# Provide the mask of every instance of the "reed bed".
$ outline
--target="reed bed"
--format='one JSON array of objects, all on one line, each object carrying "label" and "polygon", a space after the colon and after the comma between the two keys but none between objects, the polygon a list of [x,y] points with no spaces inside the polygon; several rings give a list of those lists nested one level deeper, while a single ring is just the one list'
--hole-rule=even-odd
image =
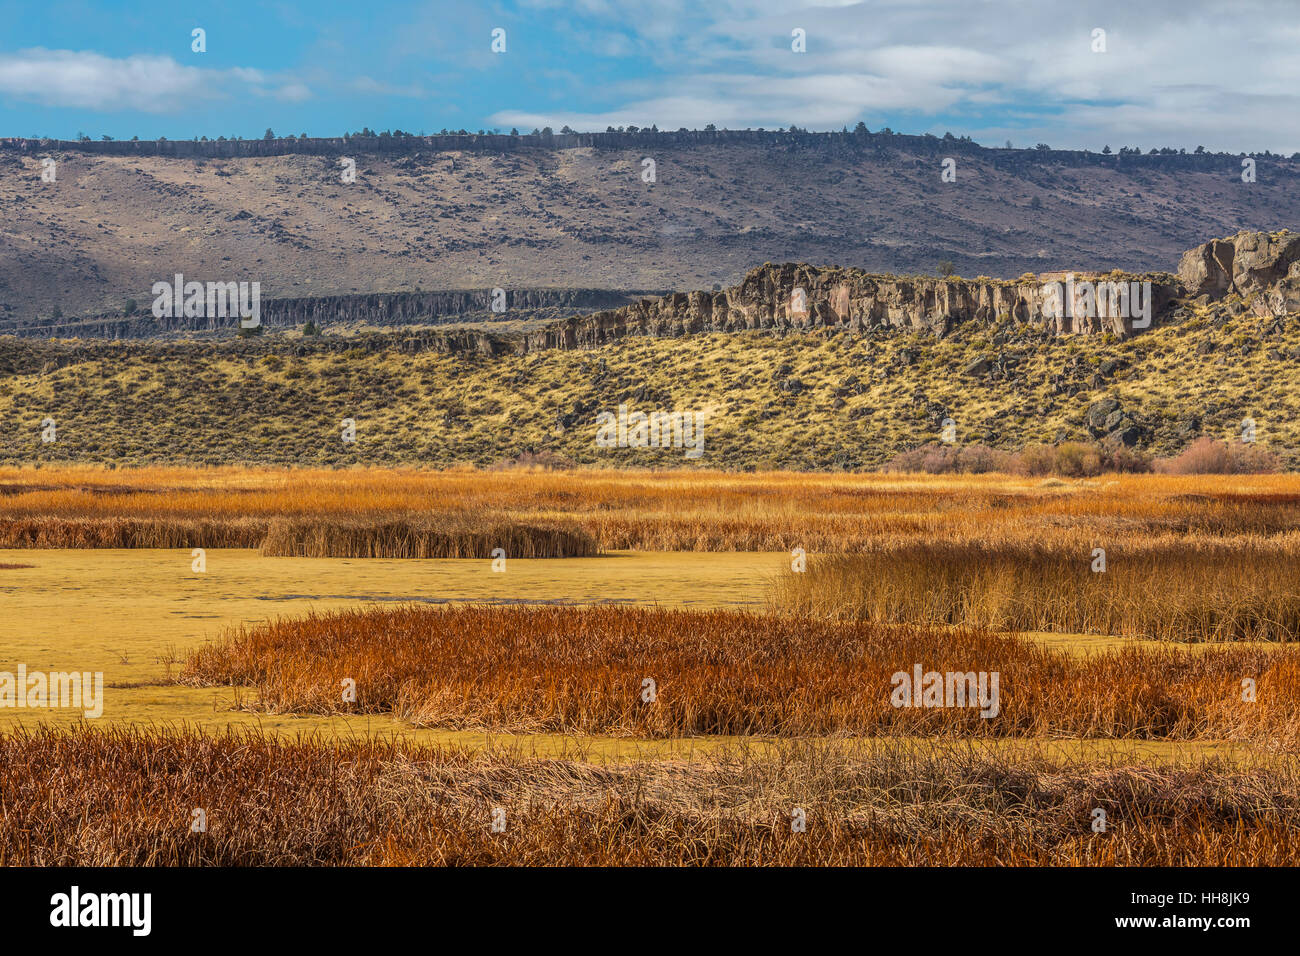
[{"label": "reed bed", "polygon": [[270,556],[388,558],[490,558],[498,547],[512,558],[560,558],[597,556],[600,550],[591,535],[580,529],[572,528],[501,523],[480,524],[465,516],[455,516],[442,522],[422,522],[406,521],[366,522],[314,519],[274,520],[260,547],[262,554]]},{"label": "reed bed", "polygon": [[783,574],[772,589],[771,605],[778,612],[870,621],[977,627],[1011,631],[1050,631],[1128,636],[1182,642],[1293,641],[1300,637],[1300,548],[1292,535],[1269,539],[1253,537],[1191,541],[1167,538],[1123,542],[1105,549],[1105,571],[1094,570],[1097,560],[1088,541],[1008,544],[987,548],[964,542],[937,542],[885,548],[862,554],[816,556],[805,572]]},{"label": "reed bed", "polygon": [[382,558],[489,558],[497,547],[511,557],[532,558],[590,557],[601,553],[593,537],[579,528],[474,520],[471,516],[453,515],[441,520],[420,518],[365,521],[348,518],[198,521],[184,519],[64,518],[57,517],[0,519],[0,548],[18,549],[25,548],[256,548],[266,556]]},{"label": "reed bed", "polygon": [[[507,865],[960,865],[1266,865],[1300,864],[1300,774],[1294,760],[1277,760],[1243,769],[1212,760],[1186,766],[1146,767],[1022,754],[1014,760],[984,748],[880,741],[856,745],[786,744],[760,752],[738,747],[703,759],[598,765],[569,759],[538,759],[499,750],[478,753],[377,741],[328,744],[308,738],[285,742],[247,731],[211,736],[192,731],[133,728],[93,730],[83,726],[66,732],[38,729],[0,737],[0,865],[58,866]],[[1105,833],[1091,829],[1096,807],[1108,814]],[[795,808],[804,811],[805,832],[791,828]],[[203,809],[205,829],[195,833],[193,810]],[[504,831],[492,831],[493,811],[503,811]]]},{"label": "reed bed", "polygon": [[[609,471],[352,469],[110,468],[0,468],[0,547],[275,547],[272,552],[344,557],[383,553],[388,540],[414,541],[438,528],[468,528],[475,534],[498,528],[540,528],[589,535],[599,550],[821,551],[854,552],[913,541],[962,540],[978,543],[1101,538],[1110,541],[1174,534],[1193,541],[1232,535],[1280,536],[1300,531],[1300,475],[1207,476],[1121,475],[1068,481],[993,475],[929,476],[919,475]],[[301,537],[267,541],[273,527],[301,530]],[[333,526],[349,529],[332,536],[318,530]]]},{"label": "reed bed", "polygon": [[71,549],[204,548],[259,548],[267,537],[268,522],[248,519],[210,520],[178,518],[68,517],[46,515],[22,517],[0,517],[0,549],[37,549],[66,548]]},{"label": "reed bed", "polygon": [[[338,611],[229,630],[220,640],[191,652],[175,679],[187,685],[253,687],[257,695],[240,706],[273,713],[388,714],[417,726],[648,737],[703,735],[949,735],[980,738],[1052,736],[1140,739],[1238,739],[1289,750],[1300,744],[1300,648],[1222,647],[1192,655],[1173,647],[1153,650],[1130,648],[1080,659],[1058,655],[1028,641],[986,630],[770,616],[726,611],[680,611],[618,607],[457,607],[397,606]],[[997,708],[976,706],[974,686],[962,706],[896,706],[894,674],[913,674],[917,664],[926,672],[999,675]],[[1256,701],[1242,700],[1243,679],[1256,681]],[[343,681],[354,681],[356,701],[344,700]]]}]

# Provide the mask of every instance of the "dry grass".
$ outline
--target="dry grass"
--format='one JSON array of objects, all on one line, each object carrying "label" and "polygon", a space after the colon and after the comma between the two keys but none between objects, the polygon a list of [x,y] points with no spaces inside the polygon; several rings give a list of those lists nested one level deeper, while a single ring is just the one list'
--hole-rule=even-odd
[{"label": "dry grass", "polygon": [[467,540],[494,534],[522,535],[537,554],[593,547],[599,550],[858,551],[915,541],[960,540],[984,546],[1010,541],[1111,542],[1170,534],[1195,542],[1228,535],[1278,535],[1300,530],[1300,475],[1222,476],[1126,475],[1070,482],[990,475],[941,476],[827,475],[775,472],[754,474],[612,471],[355,469],[322,470],[151,468],[128,470],[74,468],[0,469],[0,547],[272,547],[271,553],[339,556],[467,553]]},{"label": "dry grass", "polygon": [[[1300,862],[1300,772],[1293,761],[1278,761],[1243,771],[1215,762],[1164,768],[1065,762],[1032,753],[1013,763],[996,754],[961,745],[927,747],[881,742],[856,747],[787,745],[760,756],[743,748],[693,762],[664,761],[609,765],[371,742],[325,746],[308,739],[279,743],[256,734],[205,735],[142,729],[99,731],[81,728],[65,734],[43,730],[0,737],[0,865],[616,865],[1295,865]],[[1106,832],[1092,832],[1093,808],[1107,811]],[[806,812],[806,833],[791,832],[793,809]],[[206,811],[206,832],[190,830],[195,808]],[[504,809],[505,832],[491,832],[492,813]]]},{"label": "dry grass", "polygon": [[[257,698],[244,706],[274,713],[388,713],[421,727],[666,737],[693,735],[958,735],[970,737],[1047,736],[1142,739],[1239,739],[1292,749],[1300,739],[1300,650],[1227,647],[1198,654],[1130,648],[1080,659],[1062,657],[1030,642],[986,631],[765,616],[725,611],[702,612],[614,607],[467,607],[446,609],[406,606],[339,611],[233,630],[222,640],[190,653],[178,678],[182,683],[256,688]],[[891,704],[892,677],[919,664],[926,671],[999,673],[999,713],[985,718],[976,706],[900,707]],[[1257,702],[1241,700],[1244,678],[1257,681]],[[341,682],[355,680],[356,702],[344,702]],[[644,696],[646,678],[654,680],[655,700]]]},{"label": "dry grass", "polygon": [[219,522],[178,518],[147,519],[124,517],[65,517],[58,515],[36,515],[17,518],[0,517],[0,548],[66,549],[194,548],[258,548],[267,537],[268,525],[258,520],[240,519]]},{"label": "dry grass", "polygon": [[1017,543],[984,548],[967,542],[912,544],[862,554],[815,556],[804,573],[787,573],[777,581],[771,604],[780,612],[888,622],[903,621],[929,625],[958,625],[1016,631],[1053,631],[1126,636],[1184,642],[1251,641],[1292,641],[1300,637],[1300,542],[1294,534],[1273,538],[1121,541],[1117,547],[1104,540],[1106,571],[1095,572],[1092,546],[1079,537],[1070,545]]},{"label": "dry grass", "polygon": [[[435,351],[422,333],[308,337],[270,335],[253,341],[53,343],[22,340],[3,345],[0,364],[0,462],[10,464],[212,465],[486,467],[528,451],[559,456],[592,467],[662,468],[691,475],[702,465],[731,470],[850,471],[881,466],[895,455],[937,440],[945,415],[956,420],[959,444],[985,443],[1007,450],[1043,443],[1092,441],[1087,412],[1095,402],[1111,398],[1151,436],[1146,454],[1175,455],[1195,433],[1237,441],[1247,415],[1259,424],[1259,447],[1279,454],[1290,469],[1300,468],[1300,395],[1290,373],[1300,341],[1300,325],[1256,316],[1229,316],[1218,306],[1117,342],[1109,335],[1044,336],[1014,319],[957,323],[942,339],[926,333],[704,332],[673,338],[630,336],[600,347],[497,354]],[[679,451],[596,448],[595,415],[625,401],[643,410],[699,410],[707,415],[704,457],[689,460]],[[1006,368],[973,378],[961,371],[978,358]],[[42,443],[39,428],[46,415],[58,420],[58,441]],[[341,442],[340,423],[345,415],[358,421],[358,442]]]},{"label": "dry grass", "polygon": [[[385,715],[418,727],[669,739],[707,734],[750,739],[701,759],[611,765],[380,742],[277,741],[255,734],[123,729],[26,730],[0,737],[0,865],[664,864],[921,865],[1296,865],[1300,855],[1300,648],[1232,645],[1186,650],[1129,648],[1070,658],[996,629],[1087,631],[1200,641],[1293,639],[1300,613],[1300,477],[1147,475],[1069,482],[1006,477],[507,471],[152,469],[131,472],[84,469],[0,470],[0,546],[259,547],[268,555],[406,557],[566,556],[609,550],[835,550],[779,583],[770,615],[614,607],[381,607],[325,613],[233,630],[184,658],[179,683],[234,688],[232,705],[250,712]],[[1237,742],[1259,758],[1247,770],[1214,763],[1176,767],[1064,762],[1039,750],[1042,739]],[[893,707],[894,672],[997,672],[999,712],[986,719],[977,707]],[[1090,571],[1093,547],[1107,549],[1107,573]],[[808,832],[791,833],[792,808],[807,811]],[[194,807],[207,811],[207,833],[189,831]],[[1108,832],[1090,830],[1095,807],[1108,811]],[[491,812],[506,809],[507,831],[491,832]],[[1257,682],[1255,702],[1242,701],[1243,679]],[[356,681],[357,701],[343,701],[343,679]],[[594,743],[574,736],[576,756]]]},{"label": "dry grass", "polygon": [[596,556],[600,552],[590,535],[578,528],[477,520],[468,515],[454,515],[429,520],[418,516],[368,521],[343,517],[258,520],[204,521],[156,519],[57,517],[0,519],[0,547],[9,548],[258,548],[267,556],[411,558],[488,558],[496,547],[504,548],[509,556],[535,558]]},{"label": "dry grass", "polygon": [[582,529],[501,522],[497,523],[478,521],[468,515],[456,515],[431,521],[403,520],[368,522],[315,518],[273,521],[261,546],[261,553],[268,556],[394,558],[489,558],[498,547],[511,557],[526,558],[592,557],[600,554],[594,539]]}]

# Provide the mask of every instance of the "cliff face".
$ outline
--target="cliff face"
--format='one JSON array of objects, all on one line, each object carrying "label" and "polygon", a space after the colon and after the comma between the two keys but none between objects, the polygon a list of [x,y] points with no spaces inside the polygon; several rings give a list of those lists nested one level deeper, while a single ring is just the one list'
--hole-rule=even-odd
[{"label": "cliff face", "polygon": [[[739,286],[713,292],[677,293],[586,316],[573,317],[527,334],[525,348],[589,348],[629,335],[677,336],[703,332],[763,329],[790,330],[813,328],[858,330],[882,326],[943,336],[958,322],[993,322],[1007,317],[1054,335],[1110,333],[1123,338],[1167,321],[1175,300],[1205,296],[1205,302],[1228,299],[1233,307],[1248,308],[1261,315],[1279,316],[1300,311],[1300,235],[1284,230],[1277,233],[1242,232],[1231,238],[1213,240],[1183,254],[1178,276],[1164,273],[1049,273],[1014,281],[873,275],[850,269],[820,268],[801,264],[765,265],[750,272]],[[1116,284],[1144,289],[1123,311],[1099,303],[1100,290]]]},{"label": "cliff face", "polygon": [[[372,295],[406,290],[529,289],[707,290],[741,284],[748,270],[763,262],[833,263],[884,276],[929,273],[949,259],[959,275],[1004,278],[1059,269],[1148,271],[1172,269],[1184,250],[1207,237],[1300,222],[1299,159],[1258,156],[1258,182],[1227,189],[1241,156],[1190,154],[1105,155],[1044,150],[988,149],[957,140],[884,134],[702,131],[499,136],[363,137],[310,140],[63,142],[0,139],[0,333],[36,322],[118,317],[130,299],[146,307],[152,285],[177,273],[200,280],[260,281],[263,301],[278,297]],[[941,164],[950,157],[958,162],[957,182],[943,182]],[[345,184],[340,157],[356,159],[355,180]],[[642,180],[646,158],[655,159],[655,182]],[[47,158],[58,177],[45,182]]]},{"label": "cliff face", "polygon": [[678,336],[702,332],[764,329],[787,330],[825,328],[858,331],[875,326],[945,335],[954,324],[968,321],[989,322],[1008,317],[1054,334],[1111,332],[1122,336],[1134,333],[1134,318],[1086,308],[1084,282],[1150,283],[1152,319],[1164,312],[1181,290],[1175,277],[1163,274],[1098,276],[1082,273],[1075,275],[1074,309],[1061,311],[1054,306],[1065,299],[1065,274],[1022,281],[948,279],[872,275],[851,270],[790,264],[766,265],[750,272],[739,286],[715,292],[678,293],[586,316],[574,317],[526,335],[529,348],[596,347],[626,335]]},{"label": "cliff face", "polygon": [[[544,319],[545,314],[609,308],[631,302],[644,293],[596,289],[518,289],[505,291],[505,313],[492,313],[493,290],[481,289],[264,299],[261,303],[261,324],[268,329],[296,327],[310,321],[318,327],[341,324],[363,323],[391,326],[518,318],[521,311]],[[15,323],[14,334],[29,336],[144,338],[164,333],[229,329],[236,324],[231,318],[183,317],[155,318],[151,313],[151,302],[143,301],[133,315],[103,315],[56,323],[47,320]]]},{"label": "cliff face", "polygon": [[1208,296],[1211,300],[1237,295],[1257,314],[1277,316],[1300,311],[1300,234],[1283,230],[1275,233],[1241,232],[1230,238],[1213,240],[1185,253],[1180,262],[1179,277],[1189,297]]},{"label": "cliff face", "polygon": [[[507,313],[491,313],[492,290],[479,290],[307,297],[263,300],[261,308],[262,325],[268,329],[299,326],[311,320],[320,328],[345,322],[388,326],[512,318],[511,313],[551,310],[585,311],[523,335],[522,349],[594,347],[628,335],[675,336],[714,331],[844,328],[853,331],[879,326],[944,335],[954,323],[1009,318],[1037,325],[1053,334],[1111,332],[1122,336],[1132,332],[1133,318],[1096,313],[1083,302],[1083,281],[1151,282],[1151,315],[1159,314],[1180,291],[1173,275],[1074,274],[1078,284],[1071,314],[1054,314],[1051,289],[1064,301],[1066,273],[1050,274],[1021,281],[949,279],[876,275],[850,269],[793,264],[767,265],[751,270],[740,285],[719,291],[701,291],[637,298],[638,293],[591,289],[525,289],[506,292]],[[57,324],[46,321],[19,324],[16,334],[134,338],[184,331],[213,331],[235,325],[231,318],[153,318],[144,302],[139,313],[130,316],[106,315]]]}]

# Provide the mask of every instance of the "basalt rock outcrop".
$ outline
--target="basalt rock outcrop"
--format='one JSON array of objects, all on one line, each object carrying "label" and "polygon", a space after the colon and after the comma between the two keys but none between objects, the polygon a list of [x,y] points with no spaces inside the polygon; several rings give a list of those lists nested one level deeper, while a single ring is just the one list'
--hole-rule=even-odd
[{"label": "basalt rock outcrop", "polygon": [[[391,326],[428,325],[516,318],[525,312],[530,319],[558,318],[580,310],[585,312],[635,302],[644,292],[597,289],[502,289],[505,312],[493,312],[493,289],[476,289],[263,299],[259,318],[266,329],[297,327],[309,322],[319,327],[360,324]],[[213,331],[235,328],[236,320],[226,317],[154,317],[147,302],[134,313],[83,317],[56,322],[48,320],[15,323],[14,333],[23,336],[142,338],[177,332]]]},{"label": "basalt rock outcrop", "polygon": [[[1134,332],[1134,317],[1084,305],[1084,283],[1149,283],[1152,317],[1162,314],[1182,290],[1173,275],[1074,274],[1071,286],[1065,274],[1010,281],[987,279],[950,279],[873,275],[849,269],[821,268],[803,264],[767,264],[750,272],[740,285],[725,290],[682,293],[646,299],[625,307],[567,319],[527,334],[528,349],[595,347],[628,335],[673,336],[718,331],[826,329],[863,330],[874,326],[944,335],[957,323],[1009,320],[1036,325],[1053,334],[1112,332],[1122,336]],[[1057,308],[1073,286],[1074,308]]]},{"label": "basalt rock outcrop", "polygon": [[[1300,311],[1300,234],[1285,231],[1274,233],[1242,233],[1200,245],[1183,255],[1178,276],[1166,273],[1046,273],[1012,280],[916,277],[876,275],[845,268],[821,268],[803,264],[767,264],[751,271],[739,286],[721,290],[677,293],[548,325],[524,336],[527,349],[596,347],[629,335],[670,336],[763,329],[786,331],[815,328],[856,331],[879,326],[943,336],[957,323],[1014,320],[1053,335],[1111,333],[1122,338],[1170,321],[1180,299],[1228,300],[1230,306],[1273,317]],[[1109,292],[1121,284],[1135,294],[1118,309]]]},{"label": "basalt rock outcrop", "polygon": [[1244,305],[1259,315],[1278,316],[1300,311],[1300,233],[1283,230],[1275,233],[1241,232],[1230,238],[1212,240],[1185,253],[1180,261],[1179,278],[1187,295],[1194,298],[1204,295],[1211,299],[1237,296]]}]

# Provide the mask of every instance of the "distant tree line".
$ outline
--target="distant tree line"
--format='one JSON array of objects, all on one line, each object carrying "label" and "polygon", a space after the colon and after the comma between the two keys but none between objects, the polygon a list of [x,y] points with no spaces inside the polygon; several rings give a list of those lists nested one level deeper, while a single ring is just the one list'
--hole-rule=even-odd
[{"label": "distant tree line", "polygon": [[[756,134],[763,138],[788,136],[801,142],[860,142],[879,146],[881,138],[898,137],[900,146],[907,143],[1021,154],[1050,154],[1054,157],[1084,157],[1129,158],[1141,156],[1176,157],[1239,157],[1247,155],[1267,159],[1300,161],[1300,151],[1289,155],[1263,151],[1213,152],[1200,145],[1190,152],[1186,148],[1152,147],[1145,152],[1139,147],[1122,146],[1115,152],[1108,143],[1099,154],[1089,150],[1055,150],[1043,142],[1031,148],[1017,149],[1008,140],[1003,148],[981,147],[969,135],[903,134],[884,126],[873,133],[861,120],[851,131],[846,124],[840,131],[812,132],[794,123],[785,128],[748,127],[735,130],[709,123],[702,129],[661,130],[656,124],[646,125],[607,126],[604,132],[579,132],[565,124],[558,135],[572,139],[559,145],[573,145],[574,137],[587,145],[601,145],[603,137],[635,136],[642,139],[664,136],[669,143],[697,138],[708,143],[713,136],[724,142],[742,141]],[[471,130],[443,128],[435,133],[415,132],[393,129],[377,131],[367,127],[343,134],[342,139],[312,139],[305,133],[280,137],[268,127],[260,140],[269,144],[302,144],[285,152],[310,152],[333,143],[366,140],[411,142],[412,147],[428,137],[507,137],[516,141],[552,145],[558,136],[549,125],[523,134],[517,127],[504,132],[499,128]],[[114,138],[104,134],[98,143],[81,131],[74,142],[92,152],[122,152]],[[55,142],[45,138],[0,139],[0,149],[28,143]],[[242,135],[218,136],[214,141],[205,135],[193,137],[192,142],[246,142]],[[133,135],[131,143],[150,142]],[[167,143],[166,136],[151,142]],[[265,149],[249,154],[268,155]]]}]

